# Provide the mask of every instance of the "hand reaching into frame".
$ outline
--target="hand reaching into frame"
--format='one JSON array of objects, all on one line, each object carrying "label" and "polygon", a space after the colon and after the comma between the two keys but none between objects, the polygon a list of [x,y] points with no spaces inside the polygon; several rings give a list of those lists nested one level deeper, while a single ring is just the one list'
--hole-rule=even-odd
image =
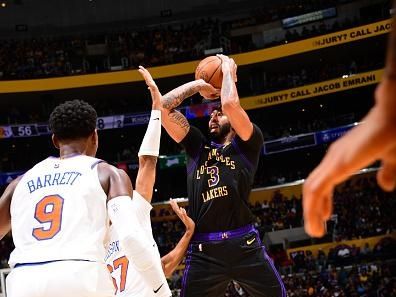
[{"label": "hand reaching into frame", "polygon": [[142,66],[139,66],[138,72],[142,75],[151,94],[152,100],[152,109],[160,110],[161,108],[161,98],[162,96],[158,88],[149,71]]},{"label": "hand reaching into frame", "polygon": [[382,164],[382,168],[378,171],[377,178],[378,183],[385,191],[391,191],[395,189],[396,183],[396,80],[385,78],[377,88],[375,94],[376,104],[365,117],[360,125],[354,128],[341,138],[332,144],[321,163],[316,167],[306,180],[303,187],[303,202],[305,229],[310,236],[317,237],[323,236],[325,232],[325,223],[331,217],[333,201],[332,197],[335,186],[344,181],[350,176],[359,170],[367,166],[377,160],[381,160]]},{"label": "hand reaching into frame", "polygon": [[188,216],[186,211],[183,207],[179,207],[176,201],[172,199],[170,199],[170,204],[173,210],[183,223],[188,231],[194,232],[195,226],[195,224],[193,220]]}]

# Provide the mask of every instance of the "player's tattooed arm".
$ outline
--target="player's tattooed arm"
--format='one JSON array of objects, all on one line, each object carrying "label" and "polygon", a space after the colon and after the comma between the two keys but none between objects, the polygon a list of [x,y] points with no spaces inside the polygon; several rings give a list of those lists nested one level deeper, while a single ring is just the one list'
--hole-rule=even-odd
[{"label": "player's tattooed arm", "polygon": [[169,110],[163,110],[162,113],[162,124],[165,129],[169,135],[170,136],[178,143],[182,141],[189,131],[190,127],[188,121],[184,115],[178,111],[173,109],[174,110],[167,111]]},{"label": "player's tattooed arm", "polygon": [[162,100],[162,105],[164,109],[171,110],[177,107],[187,98],[199,92],[201,88],[203,80],[197,80],[182,85],[176,88],[164,95],[163,96],[161,102]]},{"label": "player's tattooed arm", "polygon": [[174,110],[172,110],[169,114],[169,120],[174,124],[178,126],[182,129],[187,133],[189,130],[190,126],[185,116],[178,111]]},{"label": "player's tattooed arm", "polygon": [[239,137],[243,140],[248,140],[251,136],[253,132],[253,125],[250,120],[247,114],[240,104],[237,88],[235,83],[237,79],[236,73],[237,67],[234,60],[224,55],[217,55],[222,61],[222,66],[223,78],[221,92],[221,103],[223,111],[227,116],[230,121],[231,125],[234,129]]},{"label": "player's tattooed arm", "polygon": [[208,83],[206,83],[203,79],[199,79],[185,84],[174,89],[163,96],[161,101],[162,103],[162,107],[167,110],[171,110],[177,107],[187,98],[199,92],[203,96],[208,99],[214,99],[219,97],[219,90],[215,89],[213,86]]}]

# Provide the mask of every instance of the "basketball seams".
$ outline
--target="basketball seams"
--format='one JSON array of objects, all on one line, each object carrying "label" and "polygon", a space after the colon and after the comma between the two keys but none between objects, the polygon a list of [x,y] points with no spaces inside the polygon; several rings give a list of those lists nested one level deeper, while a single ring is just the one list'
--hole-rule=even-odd
[{"label": "basketball seams", "polygon": [[[217,61],[220,60],[220,66],[221,64],[221,59],[218,57],[214,56],[213,59],[209,59],[207,58],[211,58],[213,57],[208,57],[203,60],[198,65],[196,70],[195,71],[195,79],[199,79],[201,78],[205,80],[205,82],[209,83],[217,69],[214,71],[208,80],[204,79],[201,74],[203,73],[206,66],[209,64]],[[201,65],[200,64],[204,61],[207,62]],[[207,75],[208,73],[205,70],[205,72]],[[207,61],[204,60],[206,59],[207,59],[209,60]]]},{"label": "basketball seams", "polygon": [[[196,74],[199,74],[194,78],[199,79],[200,79],[200,75],[202,71],[202,69],[204,69],[206,65],[207,65],[217,60],[218,59],[222,60],[221,59],[215,56],[215,57],[212,58],[214,59],[209,59],[207,62],[202,65],[199,64],[197,67],[196,72]],[[213,74],[218,70],[216,69],[213,73],[209,80],[207,81],[211,81],[210,80],[213,76]],[[221,63],[220,64],[221,66]]]},{"label": "basketball seams", "polygon": [[220,63],[216,69],[213,73],[211,77],[209,78],[208,82],[209,84],[212,78],[213,78],[216,73],[220,68],[222,65],[222,61],[220,61]]}]

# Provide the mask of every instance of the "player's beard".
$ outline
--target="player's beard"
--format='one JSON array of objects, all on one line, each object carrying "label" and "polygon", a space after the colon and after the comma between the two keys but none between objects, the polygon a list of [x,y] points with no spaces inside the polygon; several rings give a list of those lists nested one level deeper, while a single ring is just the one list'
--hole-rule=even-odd
[{"label": "player's beard", "polygon": [[218,132],[209,132],[210,138],[217,143],[222,143],[223,141],[230,132],[231,130],[231,126],[229,122],[219,126]]}]

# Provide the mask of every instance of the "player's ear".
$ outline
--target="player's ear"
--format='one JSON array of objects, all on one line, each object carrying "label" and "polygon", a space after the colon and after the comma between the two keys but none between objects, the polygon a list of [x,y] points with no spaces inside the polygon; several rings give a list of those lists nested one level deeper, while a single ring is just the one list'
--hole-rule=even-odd
[{"label": "player's ear", "polygon": [[55,147],[55,148],[59,149],[60,147],[58,138],[53,134],[52,135],[52,140],[53,144]]},{"label": "player's ear", "polygon": [[94,132],[93,131],[91,138],[93,146],[94,144],[97,148],[98,144],[98,136],[97,129],[95,129]]}]

